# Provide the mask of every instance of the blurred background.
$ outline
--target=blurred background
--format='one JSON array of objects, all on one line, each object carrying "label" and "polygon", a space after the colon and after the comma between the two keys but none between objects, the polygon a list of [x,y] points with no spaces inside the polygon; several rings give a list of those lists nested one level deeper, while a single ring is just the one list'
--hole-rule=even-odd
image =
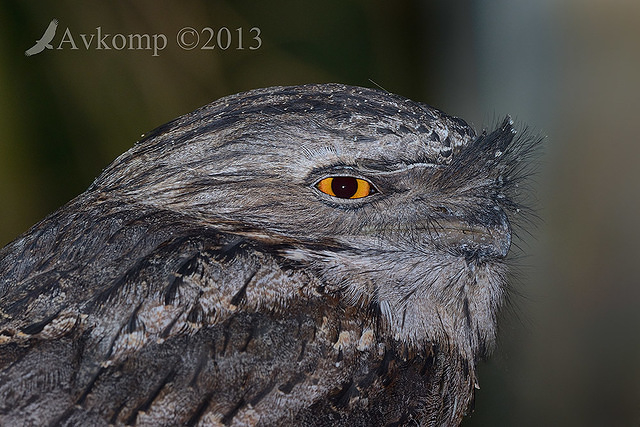
[{"label": "blurred background", "polygon": [[[640,109],[640,2],[633,0],[397,1],[333,0],[309,3],[281,0],[268,2],[216,1],[157,2],[151,1],[67,2],[0,2],[0,246],[9,242],[43,217],[86,189],[102,169],[147,131],[222,96],[259,87],[317,82],[336,82],[384,89],[427,103],[466,120],[477,129],[494,125],[503,116],[510,113],[518,125],[547,136],[533,185],[540,222],[523,240],[513,300],[502,321],[499,347],[490,361],[482,363],[474,413],[464,421],[465,426],[640,426],[640,283],[633,268],[640,263],[640,187],[638,126]],[[113,35],[149,34],[151,42],[166,37],[165,49],[116,49],[129,41]],[[51,49],[27,58],[24,54],[41,36],[54,17],[60,21]],[[192,27],[197,33],[182,33],[184,43],[196,45],[190,50],[178,47],[177,36],[183,27]]]}]

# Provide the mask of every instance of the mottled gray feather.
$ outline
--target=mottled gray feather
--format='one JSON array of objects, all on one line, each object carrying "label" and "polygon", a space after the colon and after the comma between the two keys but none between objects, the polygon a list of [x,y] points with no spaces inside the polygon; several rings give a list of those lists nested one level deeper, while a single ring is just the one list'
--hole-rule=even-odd
[{"label": "mottled gray feather", "polygon": [[[380,91],[332,84],[261,89],[223,98],[154,130],[110,165],[87,190],[0,251],[0,423],[4,425],[388,425],[458,425],[470,407],[477,382],[476,363],[494,347],[497,314],[507,289],[506,258],[513,237],[510,222],[520,209],[518,184],[526,172],[526,156],[535,144],[516,137],[509,119],[491,133],[477,136],[468,125],[429,106]],[[351,176],[369,181],[377,191],[361,199],[341,199],[318,191],[317,182],[329,176]]]}]

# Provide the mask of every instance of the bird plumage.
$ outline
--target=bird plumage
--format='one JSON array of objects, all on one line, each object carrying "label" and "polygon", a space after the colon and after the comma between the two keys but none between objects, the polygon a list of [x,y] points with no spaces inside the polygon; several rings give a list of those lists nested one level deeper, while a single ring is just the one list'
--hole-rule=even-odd
[{"label": "bird plumage", "polygon": [[[495,341],[496,319],[507,285],[505,258],[511,242],[510,219],[518,208],[518,186],[534,143],[516,139],[509,119],[491,133],[478,136],[464,122],[425,105],[376,90],[330,84],[260,89],[223,98],[156,129],[108,166],[87,190],[0,251],[0,421],[4,423],[87,425],[125,424],[312,425],[459,424],[473,400],[476,361],[487,355]],[[327,195],[317,183],[329,176],[363,179],[376,190],[365,197],[351,199]]]}]

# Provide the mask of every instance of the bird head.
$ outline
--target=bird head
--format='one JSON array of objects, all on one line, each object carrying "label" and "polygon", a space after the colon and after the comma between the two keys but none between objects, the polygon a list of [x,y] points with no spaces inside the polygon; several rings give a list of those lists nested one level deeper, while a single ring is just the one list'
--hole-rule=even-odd
[{"label": "bird head", "polygon": [[285,261],[307,265],[325,284],[326,291],[336,293],[348,304],[371,311],[385,330],[396,339],[418,347],[426,341],[461,350],[470,360],[483,354],[494,342],[496,316],[504,298],[507,272],[505,261],[512,239],[510,220],[519,209],[518,184],[523,176],[523,157],[531,147],[517,139],[511,120],[507,118],[496,130],[478,135],[466,123],[429,106],[376,90],[332,84],[266,88],[223,98],[154,130],[107,168],[90,189],[135,205],[143,205],[184,215],[201,226],[240,236],[256,245],[274,249]]}]

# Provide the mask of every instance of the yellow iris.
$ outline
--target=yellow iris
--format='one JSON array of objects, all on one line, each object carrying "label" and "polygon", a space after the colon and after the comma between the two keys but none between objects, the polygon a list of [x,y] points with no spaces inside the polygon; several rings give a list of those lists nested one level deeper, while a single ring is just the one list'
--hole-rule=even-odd
[{"label": "yellow iris", "polygon": [[322,179],[317,185],[317,188],[324,193],[336,197],[346,199],[356,199],[368,196],[373,193],[371,184],[365,180],[353,177],[343,176],[337,177],[330,177]]}]

